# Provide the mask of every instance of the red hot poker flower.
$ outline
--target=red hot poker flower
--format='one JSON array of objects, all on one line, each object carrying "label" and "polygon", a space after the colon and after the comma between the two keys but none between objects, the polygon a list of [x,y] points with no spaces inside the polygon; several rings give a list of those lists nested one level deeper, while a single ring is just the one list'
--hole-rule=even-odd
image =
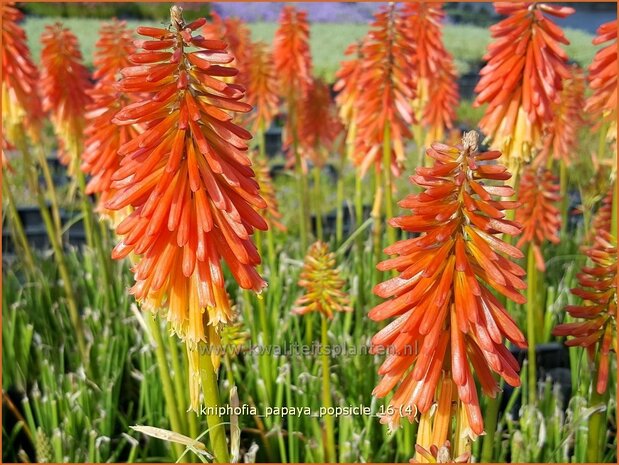
[{"label": "red hot poker flower", "polygon": [[593,41],[594,46],[609,42],[610,43],[597,52],[590,66],[588,79],[590,87],[594,93],[589,97],[584,111],[591,114],[594,121],[602,119],[610,124],[608,131],[608,138],[616,138],[617,80],[617,21],[611,21],[600,26],[597,31],[597,35]]},{"label": "red hot poker flower", "polygon": [[254,111],[250,114],[248,118],[251,123],[252,132],[263,132],[268,129],[279,110],[279,101],[277,77],[275,71],[272,55],[264,42],[258,42],[252,45],[252,52],[247,67],[248,78],[247,81],[247,103],[254,107]]},{"label": "red hot poker flower", "polygon": [[375,14],[375,20],[369,33],[364,42],[362,51],[363,55],[358,85],[363,97],[358,100],[356,112],[356,149],[352,160],[359,168],[363,176],[373,163],[377,170],[381,170],[382,148],[386,127],[389,127],[392,150],[391,163],[392,171],[398,174],[405,158],[404,143],[411,135],[409,128],[414,122],[411,103],[416,85],[413,81],[412,57],[414,53],[411,39],[403,17],[395,7],[391,6]]},{"label": "red hot poker flower", "polygon": [[279,28],[276,30],[273,45],[274,62],[279,82],[279,87],[281,94],[293,108],[297,95],[304,96],[311,85],[312,63],[309,41],[310,31],[307,19],[307,12],[296,10],[293,6],[287,5],[282,8],[279,20]]},{"label": "red hot poker flower", "polygon": [[562,88],[562,80],[570,77],[567,62],[568,58],[559,44],[569,44],[562,31],[547,15],[563,18],[575,12],[570,7],[533,3],[498,2],[494,4],[497,13],[508,17],[490,28],[492,36],[495,40],[488,48],[488,52],[484,58],[488,62],[480,72],[481,78],[476,88],[477,97],[473,105],[489,104],[479,125],[492,142],[508,158],[511,171],[519,170],[522,163],[529,160],[533,152],[540,149],[544,130],[554,119],[553,109]]},{"label": "red hot poker flower", "polygon": [[60,144],[59,155],[60,161],[69,167],[71,173],[78,169],[85,123],[84,110],[91,101],[88,92],[92,87],[87,69],[84,65],[76,36],[68,29],[63,27],[59,22],[51,26],[47,26],[41,37],[41,41],[43,46],[41,54],[42,74],[41,83],[44,111],[51,111],[51,118]]},{"label": "red hot poker flower", "polygon": [[111,187],[113,174],[120,167],[119,147],[138,136],[138,131],[133,125],[119,126],[112,122],[114,115],[131,101],[127,95],[117,90],[116,82],[122,68],[130,66],[129,57],[135,51],[132,34],[126,27],[126,22],[115,21],[102,25],[96,52],[94,77],[99,80],[94,89],[88,93],[92,98],[92,104],[88,106],[86,114],[87,124],[85,131],[86,137],[81,169],[92,176],[87,185],[86,193],[100,193],[99,209],[105,210],[103,206],[113,194]]},{"label": "red hot poker flower", "polygon": [[279,205],[274,186],[269,169],[268,163],[265,158],[253,154],[252,158],[256,179],[259,185],[260,192],[267,205],[263,211],[263,215],[270,229],[274,227],[283,232],[287,231],[286,226],[281,223],[282,215],[279,209]]},{"label": "red hot poker flower", "polygon": [[566,311],[574,318],[584,319],[584,321],[560,324],[553,331],[554,336],[566,336],[571,338],[565,344],[569,346],[581,346],[586,348],[592,361],[596,360],[597,353],[597,370],[596,391],[601,394],[606,391],[608,383],[611,350],[617,351],[617,240],[609,231],[599,230],[596,234],[593,246],[587,249],[585,253],[589,259],[589,263],[577,276],[579,287],[571,290],[573,294],[584,300],[582,305],[566,307]]},{"label": "red hot poker flower", "polygon": [[[251,111],[251,106],[241,102],[245,91],[237,85],[224,82],[221,78],[235,76],[236,70],[226,65],[233,60],[222,40],[205,38],[192,32],[204,25],[204,18],[185,25],[179,7],[172,7],[172,28],[139,27],[137,32],[148,38],[140,43],[141,50],[129,58],[134,65],[123,70],[120,90],[143,98],[121,110],[114,121],[121,125],[142,124],[145,132],[120,147],[121,165],[114,175],[112,187],[118,189],[106,206],[116,211],[131,206],[134,211],[116,228],[121,241],[113,250],[113,257],[119,259],[133,252],[140,259],[133,269],[136,282],[131,291],[145,307],[153,310],[166,309],[166,315],[175,333],[184,338],[191,353],[195,355],[198,343],[217,344],[218,328],[233,317],[224,281],[223,260],[241,288],[259,291],[266,285],[254,268],[260,263],[260,257],[251,239],[254,229],[267,229],[267,224],[254,208],[265,208],[267,203],[260,197],[247,151],[250,134],[232,122],[233,113]],[[198,358],[190,356],[192,408],[198,408]]]},{"label": "red hot poker flower", "polygon": [[340,276],[339,271],[335,268],[336,262],[334,253],[329,251],[328,245],[319,241],[311,246],[305,258],[303,269],[300,276],[299,286],[305,288],[305,293],[297,299],[293,313],[301,315],[316,311],[329,318],[333,318],[334,312],[346,312],[351,311],[346,293],[342,291],[345,281]]},{"label": "red hot poker flower", "polygon": [[15,143],[20,134],[26,129],[34,139],[38,140],[43,118],[43,112],[38,92],[39,73],[32,60],[27,44],[25,31],[18,24],[23,18],[23,14],[10,3],[3,2],[0,6],[2,14],[2,40],[3,44],[2,63],[2,115],[4,135],[11,143]]},{"label": "red hot poker flower", "polygon": [[516,219],[522,226],[522,234],[515,246],[521,247],[527,242],[533,248],[537,269],[545,272],[545,264],[540,247],[546,239],[553,244],[560,243],[559,232],[561,225],[561,214],[556,204],[561,200],[560,187],[556,178],[550,170],[542,168],[538,169],[530,167],[524,171],[520,180],[519,191],[519,198],[521,205],[516,211]]},{"label": "red hot poker flower", "polygon": [[423,2],[404,3],[403,13],[406,17],[411,36],[415,44],[414,69],[417,74],[417,81],[416,98],[413,104],[415,111],[415,118],[422,121],[429,130],[426,139],[428,144],[436,140],[443,140],[445,133],[445,129],[451,129],[456,116],[455,111],[459,98],[455,65],[451,54],[446,50],[442,38],[442,28],[441,24],[445,15],[442,9],[442,3],[429,3]]},{"label": "red hot poker flower", "polygon": [[337,79],[333,89],[337,92],[336,101],[339,108],[339,112],[340,118],[346,127],[350,129],[353,124],[354,126],[356,104],[361,92],[359,85],[359,79],[361,68],[361,55],[362,43],[353,43],[345,50],[345,55],[352,56],[350,60],[341,63],[341,67],[336,74]]},{"label": "red hot poker flower", "polygon": [[385,253],[398,256],[379,263],[378,270],[397,270],[400,275],[375,286],[374,293],[387,300],[370,311],[369,317],[376,321],[396,318],[373,337],[373,350],[383,349],[389,354],[378,372],[383,378],[374,390],[375,395],[382,398],[395,388],[390,405],[396,413],[384,419],[397,428],[401,411],[425,414],[434,403],[441,372],[450,372],[472,431],[478,435],[484,432],[472,367],[485,394],[493,397],[500,388],[492,373],[497,373],[512,386],[519,386],[518,363],[503,344],[505,338],[519,347],[526,347],[525,338],[493,291],[521,304],[526,301],[520,292],[526,285],[522,278],[526,272],[511,260],[524,256],[519,249],[500,239],[500,234],[517,235],[521,230],[518,224],[505,218],[505,210],[516,208],[517,202],[500,200],[514,194],[513,189],[502,183],[512,177],[502,165],[489,163],[502,155],[497,151],[479,153],[477,132],[465,133],[462,146],[453,147],[435,143],[427,151],[435,166],[417,169],[411,180],[425,191],[407,197],[398,204],[411,210],[411,214],[391,219],[388,223],[409,233],[421,233],[419,237],[399,241],[385,249]]}]

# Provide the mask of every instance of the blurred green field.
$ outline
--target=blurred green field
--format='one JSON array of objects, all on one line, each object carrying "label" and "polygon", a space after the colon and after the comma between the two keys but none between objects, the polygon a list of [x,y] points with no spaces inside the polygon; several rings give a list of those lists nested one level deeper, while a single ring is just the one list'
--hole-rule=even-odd
[{"label": "blurred green field", "polygon": [[[352,24],[336,24],[316,23],[311,25],[311,47],[315,68],[315,74],[331,81],[345,56],[344,51],[349,44],[362,38],[368,29],[368,25]],[[489,31],[481,27],[462,25],[447,25],[444,29],[444,38],[446,46],[455,58],[459,74],[464,74],[471,70],[482,58],[490,39]],[[39,38],[45,26],[60,20],[78,36],[86,62],[91,67],[94,48],[98,35],[93,32],[98,31],[102,21],[95,19],[67,18],[49,18],[32,17],[25,20],[24,27],[27,33],[29,45],[36,60],[39,58],[40,48]],[[571,43],[566,50],[571,59],[585,67],[591,62],[596,49],[591,43],[593,36],[578,30],[566,29],[566,34]],[[249,25],[254,40],[263,40],[270,43],[277,27],[277,23],[254,23]],[[132,28],[145,23],[140,21],[127,21]],[[149,25],[157,25],[152,21]]]}]

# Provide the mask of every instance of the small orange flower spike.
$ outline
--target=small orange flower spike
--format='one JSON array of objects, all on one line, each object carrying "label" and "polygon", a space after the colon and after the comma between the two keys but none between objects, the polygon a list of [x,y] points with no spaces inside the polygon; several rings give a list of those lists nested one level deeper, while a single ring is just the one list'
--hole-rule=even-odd
[{"label": "small orange flower spike", "polygon": [[321,79],[314,79],[302,103],[299,107],[299,146],[304,160],[309,158],[315,166],[322,168],[325,164],[328,152],[333,149],[336,138],[341,133],[342,127],[336,110],[334,101],[331,96],[331,91],[328,84]]},{"label": "small orange flower spike", "polygon": [[144,307],[156,311],[162,309],[174,332],[185,340],[190,354],[191,374],[190,378],[191,408],[198,409],[199,365],[197,345],[218,343],[218,328],[233,318],[231,305],[226,291],[222,260],[241,288],[259,291],[266,285],[255,269],[261,259],[250,237],[256,229],[267,230],[267,223],[254,209],[267,207],[258,189],[247,153],[250,133],[233,123],[233,114],[252,110],[250,106],[242,102],[244,91],[239,85],[225,83],[221,78],[236,75],[236,69],[227,66],[234,58],[226,52],[226,42],[193,34],[206,22],[203,18],[185,25],[180,6],[171,8],[172,24],[170,28],[139,27],[136,32],[148,38],[140,42],[140,50],[129,58],[133,66],[123,69],[119,90],[138,97],[139,101],[126,106],[116,116],[114,122],[120,125],[142,124],[145,132],[120,147],[121,165],[114,175],[112,188],[117,190],[105,206],[116,211],[130,206],[134,211],[118,225],[116,232],[122,239],[112,253],[113,258],[120,259],[133,252],[139,259],[133,269],[136,282],[131,291]]},{"label": "small orange flower spike", "polygon": [[362,59],[361,51],[362,49],[362,42],[349,45],[345,52],[345,56],[351,56],[350,60],[342,62],[339,69],[336,74],[337,79],[333,90],[337,92],[336,100],[339,110],[339,114],[340,118],[346,127],[350,129],[353,124],[354,126],[357,102],[362,92],[359,86],[359,78],[361,69]]},{"label": "small orange flower spike", "polygon": [[608,383],[610,359],[610,354],[612,350],[616,351],[617,341],[617,238],[601,228],[596,234],[593,245],[584,252],[589,259],[588,263],[577,276],[579,287],[570,291],[583,300],[583,304],[578,306],[572,305],[566,307],[566,311],[574,318],[584,319],[584,321],[560,324],[554,328],[553,335],[558,336],[566,336],[570,338],[565,343],[569,346],[580,346],[586,348],[591,361],[597,361],[597,370],[596,391],[601,394],[606,391]]},{"label": "small orange flower spike", "polygon": [[258,42],[252,45],[252,52],[248,62],[247,97],[247,103],[254,107],[254,111],[248,115],[248,119],[251,125],[252,132],[263,132],[268,129],[279,110],[279,98],[277,78],[271,53],[264,42]]},{"label": "small orange flower spike", "polygon": [[508,17],[490,28],[494,41],[490,45],[484,59],[487,63],[480,73],[481,78],[475,90],[478,94],[473,106],[488,105],[479,125],[482,130],[492,141],[492,146],[500,150],[508,160],[508,166],[512,172],[518,172],[522,164],[530,160],[541,147],[543,134],[547,126],[553,122],[554,114],[553,110],[562,89],[562,80],[570,77],[568,58],[559,44],[569,44],[562,31],[548,16],[564,18],[575,12],[571,7],[534,3],[496,2],[495,7],[497,13]]},{"label": "small orange flower spike", "polygon": [[120,147],[138,136],[139,132],[133,125],[119,126],[112,122],[114,115],[131,101],[125,93],[117,91],[116,81],[120,76],[121,69],[130,66],[129,56],[135,52],[132,33],[126,28],[126,22],[115,21],[102,25],[100,32],[100,37],[96,45],[94,77],[98,80],[96,86],[89,92],[93,102],[88,106],[86,114],[87,124],[85,131],[86,138],[81,168],[84,172],[91,175],[86,191],[87,194],[100,193],[99,210],[107,216],[115,216],[103,207],[113,195],[111,185],[114,172],[119,168],[121,159],[118,153]]},{"label": "small orange flower spike", "polygon": [[407,20],[410,33],[415,45],[414,64],[413,68],[417,75],[416,97],[413,105],[415,112],[415,119],[422,122],[428,129],[425,143],[444,139],[445,131],[453,128],[453,123],[459,99],[455,64],[451,55],[445,48],[442,38],[442,28],[441,24],[445,15],[442,9],[442,3],[429,3],[423,2],[404,3],[403,13]]},{"label": "small orange flower spike", "polygon": [[608,193],[602,200],[600,207],[596,213],[594,217],[592,223],[591,232],[594,236],[599,231],[611,232],[612,210],[612,206],[614,190],[614,185],[612,185]]},{"label": "small orange flower spike", "polygon": [[616,140],[617,98],[617,21],[611,21],[600,26],[597,31],[597,35],[593,41],[594,46],[611,42],[597,52],[589,68],[588,82],[593,93],[588,99],[584,111],[591,115],[593,121],[602,120],[610,124],[608,131],[608,138]]},{"label": "small orange flower spike", "polygon": [[579,130],[587,124],[582,112],[585,105],[585,83],[583,71],[578,65],[571,65],[570,70],[570,78],[563,81],[563,88],[558,102],[554,106],[554,119],[548,127],[544,142],[544,147],[540,156],[536,158],[535,165],[545,164],[551,155],[556,159],[562,159],[566,166],[570,166],[574,157],[573,155],[578,145]]},{"label": "small orange flower spike", "polygon": [[292,108],[288,108],[291,112],[296,108],[295,103],[306,94],[312,82],[312,62],[309,43],[310,29],[307,19],[307,12],[296,10],[294,6],[287,5],[282,8],[279,20],[279,27],[275,33],[273,45],[273,54],[276,73],[279,78],[279,89],[281,94]]},{"label": "small orange flower spike", "polygon": [[336,267],[335,253],[329,251],[328,245],[319,241],[311,245],[306,256],[298,285],[305,288],[305,293],[297,299],[293,313],[301,315],[313,312],[318,312],[330,319],[333,318],[334,312],[347,312],[352,310],[349,304],[347,294],[342,291],[345,283]]},{"label": "small orange flower spike", "polygon": [[555,177],[549,169],[528,167],[522,174],[518,191],[521,205],[516,211],[516,221],[522,225],[522,233],[516,245],[519,249],[528,242],[533,249],[537,269],[545,272],[545,264],[540,246],[547,240],[555,245],[560,242],[559,233],[561,225],[561,214],[556,204],[561,200],[560,187]]},{"label": "small orange flower spike", "polygon": [[92,102],[88,92],[92,87],[88,70],[84,65],[76,36],[61,24],[57,23],[51,26],[47,26],[41,37],[41,41],[43,46],[41,54],[42,73],[41,86],[43,97],[43,109],[51,113],[51,118],[57,136],[59,140],[59,158],[61,162],[69,167],[69,172],[74,173],[79,167],[79,158],[82,152],[82,141],[85,124],[85,109]]},{"label": "small orange flower spike", "polygon": [[39,140],[43,116],[43,109],[38,95],[39,73],[33,62],[27,44],[25,31],[18,24],[23,18],[23,14],[10,3],[3,2],[0,6],[2,14],[2,40],[3,44],[2,63],[2,118],[5,138],[11,143],[15,144],[17,139],[26,130],[35,141]]},{"label": "small orange flower spike", "polygon": [[392,5],[375,14],[375,20],[364,42],[362,52],[363,56],[358,85],[363,98],[358,99],[356,114],[356,149],[353,155],[353,161],[363,176],[373,164],[377,170],[381,170],[382,148],[386,128],[389,128],[392,148],[391,165],[393,171],[397,176],[406,157],[404,147],[405,141],[411,137],[410,128],[414,121],[411,102],[415,96],[414,91],[416,84],[412,79],[413,75],[412,60],[414,50],[411,45],[412,41],[402,13]]},{"label": "small orange flower spike", "polygon": [[526,288],[523,269],[511,260],[523,257],[522,251],[499,238],[501,234],[516,236],[522,231],[518,224],[505,218],[504,211],[516,208],[517,202],[501,200],[514,194],[513,189],[503,183],[512,176],[502,165],[487,163],[501,157],[500,151],[478,152],[478,133],[470,132],[464,136],[462,145],[454,147],[435,143],[426,152],[435,163],[432,167],[418,168],[410,180],[425,190],[421,193],[410,195],[399,203],[400,207],[412,210],[411,214],[390,219],[389,225],[420,236],[399,241],[386,248],[384,253],[399,256],[382,261],[377,268],[382,271],[395,270],[400,274],[377,285],[373,293],[387,300],[370,311],[369,316],[374,322],[396,318],[372,338],[373,351],[384,350],[388,355],[378,373],[383,377],[374,390],[376,397],[383,397],[396,388],[388,409],[394,413],[382,419],[393,428],[398,426],[402,411],[412,420],[418,412],[423,416],[435,402],[442,370],[450,372],[472,432],[478,436],[484,429],[472,367],[486,395],[494,397],[500,388],[492,372],[499,374],[511,386],[520,386],[519,364],[503,343],[506,338],[518,347],[526,347],[525,338],[494,292],[521,304],[526,300],[520,291]]}]

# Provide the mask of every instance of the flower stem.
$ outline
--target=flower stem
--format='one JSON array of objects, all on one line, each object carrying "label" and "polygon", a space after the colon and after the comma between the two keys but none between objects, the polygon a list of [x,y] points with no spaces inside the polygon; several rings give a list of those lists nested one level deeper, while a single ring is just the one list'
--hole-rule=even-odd
[{"label": "flower stem", "polygon": [[33,255],[20,218],[15,203],[15,201],[6,178],[6,173],[3,168],[2,190],[3,192],[3,198],[6,199],[9,216],[12,218],[12,230],[17,243],[19,243],[24,255],[24,261],[28,270],[34,273],[36,269],[34,263]]},{"label": "flower stem", "polygon": [[[389,123],[387,122],[384,129],[383,146],[382,158],[383,164],[383,178],[385,198],[385,214],[386,220],[393,218],[393,203],[392,192],[391,165],[391,154],[392,150],[391,143],[391,131]],[[388,226],[387,233],[388,244],[393,244],[396,240],[396,232],[394,228]]]},{"label": "flower stem", "polygon": [[297,172],[299,192],[299,208],[300,244],[303,254],[306,250],[308,245],[308,216],[309,212],[308,203],[308,195],[307,178],[303,170],[302,162],[300,152],[298,146],[298,136],[296,124],[296,119],[294,113],[294,106],[291,101],[289,104],[289,112],[290,124],[292,135],[292,148],[295,160],[295,167]]},{"label": "flower stem", "polygon": [[600,394],[597,392],[596,383],[598,377],[597,360],[596,361],[596,368],[592,374],[591,381],[591,391],[588,408],[593,408],[602,406],[601,410],[596,411],[589,417],[587,446],[586,455],[586,461],[589,463],[598,463],[603,462],[605,445],[606,433],[607,413],[609,397],[609,393],[608,388],[604,393]]},{"label": "flower stem", "polygon": [[340,164],[338,168],[338,173],[336,197],[337,206],[336,215],[336,242],[338,245],[341,244],[343,237],[343,215],[344,209],[343,205],[344,201],[344,174],[345,158],[340,155]]},{"label": "flower stem", "polygon": [[559,161],[560,169],[560,192],[561,198],[560,202],[561,214],[561,229],[560,233],[561,237],[565,237],[567,229],[568,217],[568,197],[567,193],[568,177],[567,167],[562,157]]},{"label": "flower stem", "polygon": [[[177,395],[181,393],[175,393],[173,384],[171,379],[163,340],[159,323],[153,315],[147,315],[145,319],[146,321],[155,346],[155,354],[158,368],[163,390],[168,415],[172,432],[182,433],[181,423],[176,402]],[[183,453],[183,449],[180,444],[172,443],[175,454],[180,457]]]},{"label": "flower stem", "polygon": [[483,440],[480,463],[491,463],[493,460],[493,452],[499,409],[501,398],[501,394],[497,394],[495,398],[488,398],[484,415],[484,422],[486,434],[483,438]]},{"label": "flower stem", "polygon": [[536,338],[535,305],[537,274],[533,246],[531,243],[528,248],[527,261],[527,283],[528,281],[526,311],[527,329],[528,357],[528,399],[530,405],[534,405],[536,401],[537,380],[536,369]]},{"label": "flower stem", "polygon": [[[41,144],[37,144],[36,153],[46,184],[46,188],[49,198],[51,206],[52,216],[56,230],[60,233],[62,227],[59,210],[59,204],[54,182],[50,172],[43,148]],[[59,237],[61,243],[63,238]]]},{"label": "flower stem", "polygon": [[54,258],[56,262],[64,289],[70,320],[73,326],[79,350],[82,356],[82,361],[88,373],[90,373],[89,355],[84,336],[84,332],[75,294],[72,285],[72,280],[69,273],[61,243],[59,240],[60,232],[55,228],[42,192],[41,192],[36,174],[35,166],[33,163],[27,143],[25,139],[21,138],[15,144],[22,154],[26,168],[26,174],[30,187],[35,195],[49,240],[52,247]]},{"label": "flower stem", "polygon": [[313,168],[314,186],[314,214],[316,215],[317,235],[317,239],[321,241],[323,240],[323,231],[322,214],[321,201],[322,203],[321,194],[321,184],[320,167],[316,166]]},{"label": "flower stem", "polygon": [[[207,408],[215,412],[220,405],[219,391],[216,372],[212,362],[210,353],[200,353],[200,371],[204,400]],[[212,413],[207,414],[207,421],[212,450],[218,463],[225,463],[229,462],[229,455],[225,429],[219,416]]]},{"label": "flower stem", "polygon": [[[328,318],[322,314],[321,319],[321,344],[322,374],[322,403],[324,408],[329,409],[332,407],[332,402],[330,388],[330,368],[329,355],[327,350],[328,344]],[[336,462],[335,442],[334,419],[332,415],[325,415],[325,434],[326,438],[325,451],[325,462],[332,463]]]}]

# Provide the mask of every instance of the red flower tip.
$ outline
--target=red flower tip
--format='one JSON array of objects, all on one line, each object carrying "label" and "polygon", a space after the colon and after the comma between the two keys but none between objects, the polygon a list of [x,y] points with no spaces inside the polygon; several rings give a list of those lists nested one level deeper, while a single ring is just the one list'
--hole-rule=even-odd
[{"label": "red flower tip", "polygon": [[[398,255],[379,264],[379,270],[395,270],[400,274],[376,286],[374,293],[387,300],[370,311],[369,317],[377,321],[395,319],[373,337],[372,349],[386,349],[388,356],[378,372],[383,378],[373,392],[381,398],[396,388],[390,404],[395,412],[410,410],[424,414],[434,402],[441,370],[449,372],[466,411],[471,430],[476,434],[484,432],[472,367],[486,395],[494,396],[498,390],[498,384],[492,373],[497,373],[510,385],[519,386],[518,363],[504,345],[505,338],[521,348],[526,346],[525,338],[493,291],[521,304],[526,302],[520,291],[527,287],[522,278],[526,272],[511,260],[523,257],[520,250],[501,239],[500,234],[517,235],[522,230],[518,224],[505,218],[505,211],[516,207],[517,203],[500,199],[513,195],[513,189],[503,184],[511,176],[503,166],[490,162],[500,157],[500,152],[478,152],[478,133],[465,133],[462,145],[454,147],[435,143],[426,152],[434,162],[433,166],[418,168],[411,180],[423,189],[422,193],[407,196],[399,203],[402,208],[411,210],[411,214],[394,218],[392,224],[406,232],[421,234],[417,237],[399,241],[385,249],[385,253]],[[398,425],[399,417],[396,413],[390,420],[393,427]]]},{"label": "red flower tip", "polygon": [[42,46],[41,59],[42,71],[41,86],[43,97],[43,109],[51,113],[51,119],[60,143],[59,154],[60,161],[69,167],[70,173],[78,168],[85,122],[84,110],[90,104],[91,99],[88,93],[92,86],[88,70],[83,63],[82,55],[79,49],[77,37],[60,23],[46,27],[41,37]]},{"label": "red flower tip", "polygon": [[521,178],[519,188],[520,207],[516,211],[516,219],[522,226],[522,233],[516,245],[520,247],[527,243],[534,249],[537,269],[545,272],[545,265],[540,247],[546,239],[554,244],[560,243],[559,232],[561,224],[561,214],[556,204],[561,200],[560,189],[557,179],[550,170],[542,168],[538,169],[529,166],[524,172]]},{"label": "red flower tip", "polygon": [[23,14],[10,2],[3,2],[0,7],[2,16],[2,40],[3,44],[2,63],[2,92],[3,108],[2,115],[4,135],[12,144],[19,138],[25,128],[33,139],[38,140],[44,115],[38,92],[39,78],[38,70],[32,60],[28,46],[25,32],[18,24],[23,18]]}]

